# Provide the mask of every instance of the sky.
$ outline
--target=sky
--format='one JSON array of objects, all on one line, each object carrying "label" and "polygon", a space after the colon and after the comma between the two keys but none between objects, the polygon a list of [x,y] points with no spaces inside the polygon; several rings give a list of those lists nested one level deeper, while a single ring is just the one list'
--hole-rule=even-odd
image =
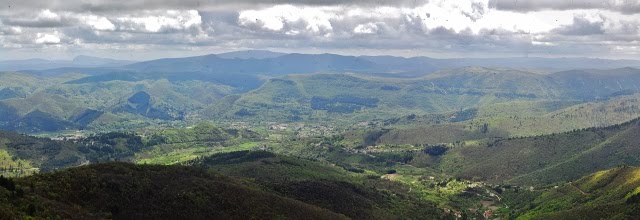
[{"label": "sky", "polygon": [[276,0],[264,1],[250,0],[0,0],[0,60],[37,58],[54,59],[70,59],[78,55],[87,55],[129,60],[143,60],[170,57],[180,57],[252,49],[305,53],[333,53],[349,55],[373,55],[424,56],[439,58],[470,57],[586,57],[620,59],[640,59],[640,0],[397,0],[393,1],[371,0],[300,0],[296,1]]}]

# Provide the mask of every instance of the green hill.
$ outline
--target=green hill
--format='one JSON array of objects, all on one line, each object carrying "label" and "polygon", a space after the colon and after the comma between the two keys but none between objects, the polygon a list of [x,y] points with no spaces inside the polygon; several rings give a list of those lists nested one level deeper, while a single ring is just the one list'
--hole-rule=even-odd
[{"label": "green hill", "polygon": [[624,95],[608,99],[583,103],[578,101],[513,101],[488,105],[457,111],[419,115],[412,114],[405,116],[376,121],[389,130],[370,142],[377,144],[435,144],[486,139],[497,137],[501,138],[533,136],[564,132],[578,129],[594,127],[604,127],[622,123],[640,117],[640,94]]},{"label": "green hill", "polygon": [[445,155],[438,159],[438,167],[465,178],[482,180],[495,183],[507,182],[522,185],[544,185],[559,182],[569,181],[599,170],[607,169],[621,165],[640,165],[640,140],[637,135],[640,131],[640,120],[634,120],[623,124],[602,128],[592,128],[557,134],[520,138],[511,138],[485,142],[473,143],[451,148]]},{"label": "green hill", "polygon": [[[186,113],[192,115],[201,109],[216,102],[223,97],[233,92],[233,87],[205,81],[197,81],[173,80],[165,78],[145,79],[126,81],[116,79],[108,81],[85,81],[74,83],[65,83],[66,81],[83,76],[67,75],[52,77],[36,77],[28,74],[18,73],[2,73],[0,76],[6,84],[0,85],[0,90],[6,91],[7,98],[0,100],[0,112],[6,112],[13,115],[0,117],[0,125],[2,129],[33,133],[59,131],[67,129],[116,130],[124,130],[178,120],[183,120]],[[57,121],[48,127],[43,127],[36,121],[22,118],[33,111],[41,115],[38,120]],[[134,95],[146,93],[150,99],[146,102],[138,105],[129,101]],[[79,118],[88,110],[94,110],[102,113],[89,117]],[[7,91],[21,91],[18,96]]]},{"label": "green hill", "polygon": [[640,168],[624,166],[597,172],[543,193],[532,201],[530,206],[534,208],[517,219],[634,219],[640,216]]},{"label": "green hill", "polygon": [[13,180],[0,179],[3,185],[0,189],[0,211],[4,217],[9,219],[33,217],[40,218],[83,219],[209,219],[213,218],[230,219],[346,219],[345,216],[298,201],[266,192],[241,180],[231,178],[199,169],[177,166],[162,166],[136,165],[120,163],[112,163],[86,166],[53,173],[35,175],[30,177]]},{"label": "green hill", "polygon": [[441,71],[422,77],[436,88],[444,91],[463,93],[493,94],[497,97],[512,98],[554,98],[559,96],[560,89],[554,81],[545,75],[518,70],[497,68],[471,67]]},{"label": "green hill", "polygon": [[[516,69],[477,67],[456,68],[412,77],[390,74],[349,73],[351,63],[366,69],[370,62],[361,58],[349,57],[345,60],[337,56],[323,55],[310,66],[285,63],[283,59],[300,59],[310,62],[307,55],[287,55],[275,58],[274,70],[251,72],[247,69],[238,74],[228,73],[208,61],[230,61],[213,56],[205,56],[195,59],[169,59],[135,64],[129,67],[137,70],[102,70],[98,74],[88,75],[79,73],[63,75],[43,76],[21,73],[1,73],[0,78],[4,83],[0,87],[0,111],[13,111],[20,117],[36,111],[51,115],[45,119],[61,121],[57,125],[45,128],[35,123],[20,123],[18,118],[6,119],[0,117],[1,128],[31,133],[48,132],[69,129],[110,130],[124,130],[177,123],[193,123],[203,119],[218,121],[246,121],[256,124],[263,122],[327,122],[350,126],[356,122],[391,119],[413,115],[441,114],[477,108],[479,120],[489,120],[505,132],[517,135],[539,134],[549,128],[563,131],[606,123],[608,119],[581,117],[564,125],[558,123],[547,126],[537,122],[548,117],[549,111],[528,111],[555,105],[565,108],[574,105],[600,102],[625,96],[632,96],[639,91],[634,86],[640,82],[640,71],[632,68],[605,70],[575,70],[543,75]],[[193,70],[181,70],[171,64],[175,62],[188,64],[196,61],[198,68]],[[76,120],[87,109],[103,112],[100,116]],[[616,109],[605,108],[605,112],[616,114],[616,123],[630,118],[622,118]],[[308,70],[312,73],[292,75],[297,68]],[[232,59],[238,63],[267,61]],[[147,100],[130,99],[146,93]],[[510,108],[509,112],[499,112],[503,107]],[[569,117],[557,111],[559,117]],[[485,117],[496,112],[499,116]],[[332,71],[319,71],[325,67]]]},{"label": "green hill", "polygon": [[571,89],[565,90],[566,95],[583,99],[600,99],[621,94],[626,94],[638,92],[638,82],[640,82],[640,70],[633,68],[618,68],[620,69],[598,70],[589,69],[587,70],[574,70],[559,72],[549,76],[562,87]]},{"label": "green hill", "polygon": [[[41,170],[45,171],[60,168],[78,165],[82,162],[82,158],[81,154],[73,144],[69,142],[57,141],[53,141],[47,138],[38,138],[19,134],[12,132],[8,132],[0,131],[0,150],[6,153],[8,161],[3,161],[2,172],[1,174],[7,176],[22,175],[32,173],[33,171]],[[12,166],[12,161],[23,161],[23,166]]]},{"label": "green hill", "polygon": [[375,175],[371,176],[347,171],[341,168],[316,161],[312,161],[260,151],[241,151],[232,153],[218,154],[191,163],[197,166],[202,166],[235,177],[248,178],[278,194],[321,207],[343,214],[354,219],[435,219],[442,218],[442,211],[432,203],[419,199],[406,191],[405,186],[382,179]]},{"label": "green hill", "polygon": [[[474,67],[439,71],[425,76],[412,78],[390,77],[379,77],[363,74],[313,74],[291,75],[269,80],[258,89],[243,94],[232,103],[230,108],[224,109],[226,118],[236,120],[257,120],[288,121],[309,120],[313,121],[334,120],[362,120],[385,119],[415,114],[419,115],[459,111],[463,109],[478,108],[480,117],[485,116],[484,111],[496,111],[495,104],[503,107],[520,106],[517,112],[510,111],[507,116],[512,117],[513,115],[543,117],[555,106],[561,107],[599,100],[615,99],[620,96],[631,95],[637,92],[632,86],[640,81],[640,72],[636,69],[618,69],[607,71],[580,71],[570,74],[564,72],[545,75],[518,70],[510,69]],[[538,115],[530,115],[529,108],[546,109]],[[571,82],[575,77],[585,82],[579,85]],[[537,132],[544,129],[539,125],[533,125]],[[211,117],[212,112],[206,111],[203,117]],[[593,119],[584,124],[596,124]],[[503,118],[494,117],[496,121]],[[221,114],[212,114],[217,117]]]},{"label": "green hill", "polygon": [[[373,77],[357,74],[329,74],[293,75],[268,81],[261,87],[254,91],[242,95],[234,104],[227,115],[236,119],[265,118],[271,120],[291,120],[291,116],[296,119],[323,120],[334,118],[341,118],[357,120],[366,120],[395,117],[411,114],[421,114],[451,111],[492,103],[523,99],[528,100],[532,99],[553,98],[558,88],[546,84],[542,75],[511,70],[478,68],[465,68],[434,74],[424,78],[393,78]],[[486,77],[505,78],[504,83],[494,84],[495,80]],[[521,84],[529,86],[524,88],[516,87]],[[234,114],[242,111],[252,114]]]},{"label": "green hill", "polygon": [[[249,148],[253,147],[252,143],[263,138],[258,134],[249,130],[237,129],[222,129],[207,123],[202,123],[190,128],[181,128],[149,131],[145,136],[131,132],[117,132],[101,133],[84,136],[79,133],[74,133],[68,136],[68,140],[52,140],[48,138],[41,138],[10,132],[0,131],[0,152],[6,153],[6,158],[11,158],[5,163],[0,163],[0,168],[5,168],[0,173],[6,176],[18,176],[32,173],[39,170],[44,171],[50,171],[90,163],[96,163],[113,161],[146,162],[154,163],[171,164],[193,159],[199,156],[205,156],[244,144],[249,143]],[[15,166],[19,161],[22,166]]]}]

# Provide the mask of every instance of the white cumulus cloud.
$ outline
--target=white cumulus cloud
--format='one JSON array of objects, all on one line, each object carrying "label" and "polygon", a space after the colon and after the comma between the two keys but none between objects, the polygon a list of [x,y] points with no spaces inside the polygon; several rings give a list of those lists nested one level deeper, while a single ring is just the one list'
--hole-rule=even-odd
[{"label": "white cumulus cloud", "polygon": [[202,24],[202,19],[197,10],[167,10],[165,11],[151,11],[144,13],[147,15],[137,16],[131,16],[133,15],[119,17],[115,19],[117,25],[119,30],[146,32],[157,32],[168,31],[185,30],[196,27]]},{"label": "white cumulus cloud", "polygon": [[[327,0],[317,1],[311,0],[297,1],[277,0],[268,2],[252,0],[224,1],[172,0],[147,1],[143,0],[129,0],[125,2],[95,1],[85,4],[72,0],[23,0],[12,9],[0,8],[0,48],[29,48],[71,48],[79,51],[85,48],[104,50],[162,48],[155,57],[178,51],[196,51],[200,54],[212,52],[207,49],[215,48],[227,51],[237,49],[271,49],[288,51],[347,52],[372,51],[381,54],[397,52],[403,54],[418,53],[422,55],[465,56],[517,56],[523,54],[549,56],[605,56],[636,59],[640,32],[640,12],[638,1],[604,0],[567,1],[549,0],[530,1],[490,0],[408,0],[390,1],[356,0],[349,1]],[[25,49],[23,53],[33,53]],[[52,47],[46,44],[57,44]]]},{"label": "white cumulus cloud", "polygon": [[324,35],[329,33],[334,29],[330,21],[338,16],[334,7],[302,7],[290,5],[280,5],[272,7],[258,10],[244,10],[239,13],[239,25],[246,27],[257,27],[263,30],[272,31],[282,31],[285,33],[303,33]]},{"label": "white cumulus cloud", "polygon": [[108,30],[112,31],[116,28],[114,24],[109,20],[105,17],[97,16],[93,15],[90,15],[86,16],[82,16],[81,19],[83,22],[92,28],[96,30],[100,30],[103,31]]},{"label": "white cumulus cloud", "polygon": [[40,44],[59,44],[61,41],[60,37],[57,35],[60,33],[56,32],[52,32],[54,33],[37,33],[36,38],[34,41],[35,43]]},{"label": "white cumulus cloud", "polygon": [[353,30],[354,33],[361,34],[373,34],[377,32],[378,32],[378,25],[375,23],[367,23],[365,24],[360,24],[356,26]]}]

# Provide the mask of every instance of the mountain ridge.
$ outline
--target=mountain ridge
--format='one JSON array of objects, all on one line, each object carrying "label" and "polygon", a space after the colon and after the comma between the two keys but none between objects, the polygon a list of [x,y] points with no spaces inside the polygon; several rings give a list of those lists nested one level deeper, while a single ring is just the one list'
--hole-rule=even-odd
[{"label": "mountain ridge", "polygon": [[[544,58],[540,57],[530,58],[511,57],[501,58],[453,58],[441,59],[421,56],[415,57],[401,57],[384,55],[378,56],[356,55],[320,54],[282,53],[265,50],[245,50],[222,53],[172,58],[164,58],[138,62],[122,61],[100,58],[84,59],[88,61],[102,61],[101,67],[120,68],[141,70],[141,67],[146,67],[146,70],[171,71],[171,65],[167,66],[167,62],[172,62],[191,71],[215,71],[215,68],[225,67],[224,71],[231,71],[237,73],[246,73],[250,72],[274,74],[300,73],[342,71],[356,71],[364,73],[392,73],[398,75],[418,76],[445,69],[458,68],[466,66],[475,66],[534,69],[549,72],[555,72],[579,68],[604,68],[609,69],[627,67],[640,67],[640,60],[615,60],[588,58]],[[32,63],[19,68],[14,66],[20,64],[13,61],[0,61],[0,70],[6,71],[25,70],[44,71],[52,69],[52,67],[59,68],[83,67],[84,66],[73,65],[57,62],[41,60],[31,60]],[[307,59],[297,67],[282,60],[283,56],[299,59],[309,57],[321,62],[319,66],[311,60]],[[37,62],[44,62],[49,68],[29,68],[30,66],[37,67]],[[329,56],[341,59],[330,61],[323,58]],[[301,72],[286,68],[298,68]],[[210,58],[203,64],[204,58]],[[371,62],[363,66],[364,62]],[[344,66],[344,64],[351,64],[351,66]],[[301,68],[310,66],[315,68]],[[83,58],[83,55],[76,58]]]}]

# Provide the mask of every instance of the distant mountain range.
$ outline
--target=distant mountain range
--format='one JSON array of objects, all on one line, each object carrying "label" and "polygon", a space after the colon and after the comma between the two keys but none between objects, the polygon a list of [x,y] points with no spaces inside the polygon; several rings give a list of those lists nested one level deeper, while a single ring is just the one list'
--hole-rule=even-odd
[{"label": "distant mountain range", "polygon": [[49,60],[37,59],[0,61],[0,71],[22,71],[49,75],[73,72],[80,72],[93,75],[113,71],[129,70],[133,71],[156,72],[196,72],[242,74],[257,74],[278,75],[296,73],[325,73],[352,72],[384,75],[389,74],[396,76],[413,76],[422,75],[445,69],[457,68],[471,66],[524,69],[545,72],[554,72],[575,69],[589,69],[593,68],[604,69],[628,67],[640,67],[640,60],[617,60],[586,58],[466,58],[440,59],[425,57],[366,56],[348,56],[333,54],[315,54],[281,53],[262,50],[248,50],[216,54],[179,58],[169,58],[138,62],[100,58],[87,56],[79,56],[72,60]]},{"label": "distant mountain range", "polygon": [[267,50],[247,50],[245,51],[237,51],[218,54],[217,55],[218,57],[226,59],[262,59],[275,58],[286,54],[287,53],[282,53],[269,51]]},{"label": "distant mountain range", "polygon": [[[506,102],[549,102],[560,101],[568,103],[600,101],[634,94],[640,92],[640,69],[620,66],[640,66],[640,61],[573,58],[437,59],[422,57],[407,58],[387,56],[346,56],[331,54],[288,54],[265,51],[241,51],[220,54],[135,62],[80,56],[71,61],[51,61],[41,60],[17,61],[13,64],[36,67],[48,64],[52,68],[0,73],[0,128],[25,132],[40,132],[115,126],[119,128],[130,126],[121,122],[191,120],[198,119],[219,120],[280,121],[320,121],[346,119],[361,121],[376,118],[396,118],[414,114],[418,115],[458,111]],[[637,114],[633,108],[613,109],[617,113],[625,113],[624,120]],[[562,127],[572,129],[584,126],[567,125]],[[597,113],[583,113],[580,117],[592,116]],[[550,72],[553,68],[563,70]]]},{"label": "distant mountain range", "polygon": [[58,68],[71,67],[78,67],[76,68],[85,67],[116,67],[133,63],[133,61],[120,60],[87,56],[82,55],[76,57],[72,60],[52,60],[38,59],[16,60],[10,60],[0,61],[0,71],[10,71],[33,70],[41,70]]},{"label": "distant mountain range", "polygon": [[[251,72],[260,70],[258,66],[250,67],[248,63],[257,59],[222,59],[212,55],[195,58],[168,59],[136,63],[122,67],[127,69],[94,68],[96,75],[76,74],[61,76],[48,72],[38,75],[23,73],[4,73],[0,74],[0,121],[0,128],[28,132],[53,131],[100,126],[127,126],[118,121],[125,118],[130,122],[150,120],[178,120],[189,119],[272,121],[320,121],[346,119],[353,116],[355,120],[368,120],[374,118],[395,118],[413,114],[426,114],[450,112],[508,102],[562,102],[573,105],[577,102],[599,102],[635,94],[640,91],[640,69],[624,68],[601,70],[589,69],[564,71],[546,74],[534,73],[522,70],[502,68],[468,67],[440,71],[417,77],[402,76],[398,77],[351,73],[335,74],[303,74],[279,75],[275,69],[320,70],[322,65],[301,65],[314,59],[333,64],[336,69],[351,67],[365,68],[372,63],[358,58],[342,59],[333,55],[304,55],[288,54],[277,58],[261,59],[262,65],[272,65],[277,62],[283,64],[261,74]],[[625,115],[624,120],[636,115],[634,99],[618,108],[606,110]],[[239,66],[229,67],[220,64],[222,68],[204,67],[210,69],[198,70],[201,64],[222,63],[234,61]],[[608,125],[622,120],[609,118],[596,123],[592,120],[586,121],[591,125]],[[600,110],[577,114],[581,118],[597,115]],[[232,72],[243,63],[247,64],[247,70],[236,74]],[[584,127],[575,125],[560,126],[569,129]],[[85,72],[93,68],[77,68]],[[181,65],[184,72],[179,71]]]}]

